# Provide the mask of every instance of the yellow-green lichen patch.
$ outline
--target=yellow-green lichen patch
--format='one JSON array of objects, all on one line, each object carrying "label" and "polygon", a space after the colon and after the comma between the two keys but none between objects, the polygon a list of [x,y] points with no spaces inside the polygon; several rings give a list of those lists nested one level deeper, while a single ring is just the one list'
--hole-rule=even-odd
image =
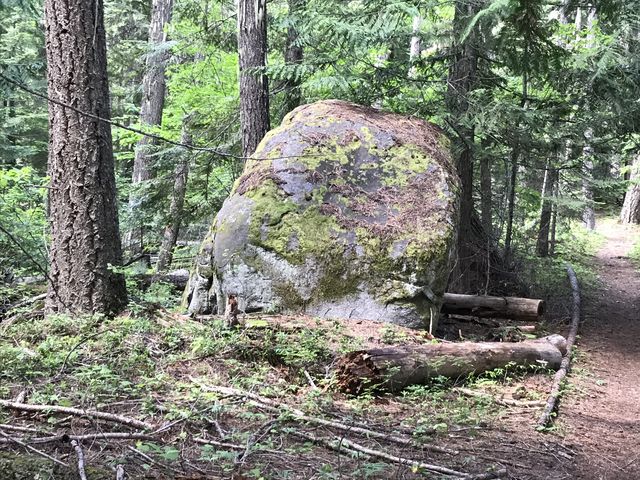
[{"label": "yellow-green lichen patch", "polygon": [[375,147],[376,142],[373,133],[372,133],[370,128],[366,126],[361,126],[359,129],[363,143],[371,147]]},{"label": "yellow-green lichen patch", "polygon": [[429,265],[435,259],[448,254],[448,249],[450,245],[452,236],[451,232],[423,232],[418,235],[414,235],[408,244],[405,253],[406,257],[410,259],[415,267],[416,273],[420,273],[420,265]]},{"label": "yellow-green lichen patch", "polygon": [[289,311],[293,311],[303,309],[307,302],[298,292],[294,286],[289,282],[280,281],[273,284],[274,293],[276,294],[281,304],[279,307],[281,306],[285,308]]},{"label": "yellow-green lichen patch", "polygon": [[270,179],[263,182],[254,189],[245,195],[254,201],[254,205],[251,213],[250,238],[260,237],[260,230],[263,225],[275,225],[279,223],[284,215],[297,210],[298,206],[289,198],[284,195],[273,180]]},{"label": "yellow-green lichen patch", "polygon": [[362,281],[354,267],[354,259],[346,256],[331,255],[331,258],[327,258],[323,263],[325,266],[322,277],[319,279],[316,290],[314,293],[312,300],[317,301],[329,300],[342,298],[351,294],[357,292],[359,285]]},{"label": "yellow-green lichen patch", "polygon": [[327,163],[343,165],[348,165],[352,163],[353,153],[359,149],[362,144],[358,136],[348,139],[337,137],[331,137],[327,136],[315,140],[319,145],[306,147],[303,152],[297,160],[304,165],[311,171],[316,170],[323,162]]},{"label": "yellow-green lichen patch", "polygon": [[[445,140],[440,130],[419,119],[387,113],[338,101],[328,101],[300,107],[264,139],[218,217],[219,230],[213,238],[217,272],[222,294],[240,279],[266,295],[257,295],[255,309],[276,303],[287,311],[301,307],[325,315],[351,316],[352,311],[363,312],[372,319],[385,320],[390,316],[410,326],[428,322],[443,290],[448,273],[450,253],[454,247],[457,204],[457,178],[448,153],[440,148]],[[216,259],[230,257],[226,249],[233,251],[233,260],[248,267],[242,271],[222,270]]]},{"label": "yellow-green lichen patch", "polygon": [[380,157],[380,168],[383,172],[382,179],[382,184],[386,186],[405,187],[415,175],[426,173],[432,161],[423,150],[415,146],[409,145],[403,145],[390,148]]},{"label": "yellow-green lichen patch", "polygon": [[272,179],[247,194],[255,203],[252,214],[249,232],[249,241],[253,244],[278,253],[293,264],[302,264],[308,257],[319,255],[330,249],[338,234],[342,229],[332,217],[323,214],[320,210],[324,187],[316,188],[312,193],[310,199],[311,204],[306,206],[298,205],[281,191]]}]

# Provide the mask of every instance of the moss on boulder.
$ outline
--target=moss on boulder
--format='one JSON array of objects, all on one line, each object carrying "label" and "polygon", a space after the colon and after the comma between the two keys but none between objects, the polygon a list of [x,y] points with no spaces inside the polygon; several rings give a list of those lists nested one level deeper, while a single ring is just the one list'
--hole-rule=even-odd
[{"label": "moss on boulder", "polygon": [[242,308],[248,311],[263,310],[299,311],[323,317],[379,320],[417,328],[435,326],[455,244],[458,197],[458,183],[442,131],[424,120],[384,112],[341,101],[330,100],[302,106],[287,115],[280,126],[266,135],[219,212],[198,256],[197,266],[190,280],[186,302],[191,312],[223,311],[227,294],[238,294]]}]

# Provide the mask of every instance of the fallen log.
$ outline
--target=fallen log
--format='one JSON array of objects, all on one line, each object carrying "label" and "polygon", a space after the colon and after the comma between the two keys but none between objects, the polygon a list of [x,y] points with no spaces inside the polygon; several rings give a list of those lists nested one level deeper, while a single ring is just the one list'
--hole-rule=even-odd
[{"label": "fallen log", "polygon": [[536,321],[544,314],[545,304],[544,300],[513,297],[502,297],[482,296],[445,293],[441,313],[461,315],[469,315],[479,317],[502,318],[510,318],[518,320]]},{"label": "fallen log", "polygon": [[143,291],[147,289],[154,283],[165,283],[173,285],[176,290],[184,290],[189,280],[189,273],[185,270],[177,270],[177,271],[164,274],[137,274],[132,277]]},{"label": "fallen log", "polygon": [[499,342],[468,342],[397,346],[357,351],[349,353],[338,361],[336,371],[338,385],[341,390],[357,395],[371,388],[389,391],[397,391],[409,385],[425,383],[428,379],[439,376],[457,378],[507,366],[509,364],[539,366],[555,370],[560,367],[566,348],[566,340],[558,334],[539,339],[515,343]]},{"label": "fallen log", "polygon": [[572,291],[573,300],[572,315],[572,322],[569,334],[567,340],[567,347],[565,352],[559,369],[554,377],[553,385],[544,410],[540,417],[537,426],[538,429],[545,429],[552,419],[552,415],[557,407],[557,403],[561,393],[561,386],[570,368],[571,356],[572,349],[576,340],[581,316],[581,299],[579,285],[577,277],[571,265],[567,264],[566,268]]}]

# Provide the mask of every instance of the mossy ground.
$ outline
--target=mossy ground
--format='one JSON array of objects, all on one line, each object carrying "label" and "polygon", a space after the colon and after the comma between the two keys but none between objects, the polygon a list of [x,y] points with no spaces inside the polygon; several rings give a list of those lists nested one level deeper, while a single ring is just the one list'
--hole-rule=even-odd
[{"label": "mossy ground", "polygon": [[[305,317],[250,317],[244,328],[226,329],[221,319],[208,317],[196,320],[171,312],[169,299],[152,291],[154,300],[162,299],[166,307],[143,302],[131,303],[127,313],[115,318],[54,316],[46,318],[14,318],[10,324],[0,322],[0,398],[12,398],[24,390],[27,402],[98,409],[141,419],[159,426],[171,422],[172,428],[147,440],[94,441],[84,443],[86,460],[90,467],[110,470],[117,463],[124,464],[131,478],[232,478],[298,479],[319,478],[423,478],[422,471],[357,454],[342,455],[296,436],[296,431],[333,439],[345,434],[294,420],[287,412],[277,415],[236,398],[209,392],[206,385],[230,386],[250,391],[304,410],[309,414],[406,436],[421,444],[462,446],[449,436],[461,432],[482,442],[482,430],[500,421],[507,411],[487,398],[469,398],[451,389],[457,382],[440,379],[427,386],[413,387],[397,396],[369,394],[359,398],[348,398],[334,390],[331,366],[336,356],[362,347],[429,342],[419,332],[367,322],[349,324]],[[0,424],[26,425],[47,432],[86,433],[130,430],[124,427],[52,414],[28,414],[0,410]],[[456,456],[429,453],[430,461],[469,471],[484,471],[488,464],[471,451]],[[482,388],[513,389],[523,378],[516,372],[495,372],[483,377]],[[378,443],[359,436],[353,440],[384,451],[422,459],[422,450]],[[37,447],[74,465],[74,455],[67,443],[56,443]],[[1,448],[23,458],[31,458],[19,447],[4,444]],[[234,447],[196,444],[194,438],[212,439]],[[42,478],[70,479],[65,472]],[[44,464],[28,461],[33,473]],[[464,379],[466,386],[477,385],[479,379]],[[11,432],[28,440],[30,434]],[[222,440],[217,432],[218,425],[224,433]],[[146,458],[127,447],[138,449]]]}]

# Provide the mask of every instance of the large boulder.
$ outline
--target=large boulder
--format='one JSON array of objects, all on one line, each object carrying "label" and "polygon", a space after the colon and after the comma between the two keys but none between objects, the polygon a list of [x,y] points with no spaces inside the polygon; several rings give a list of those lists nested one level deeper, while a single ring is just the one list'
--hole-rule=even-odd
[{"label": "large boulder", "polygon": [[210,233],[204,241],[188,286],[186,302],[191,313],[223,312],[228,295],[237,294],[241,310],[300,312],[327,318],[362,319],[388,322],[415,328],[435,328],[455,246],[459,187],[446,139],[437,127],[421,119],[388,113],[341,101],[329,100],[299,107],[285,117],[281,125],[266,135],[216,217]]}]

